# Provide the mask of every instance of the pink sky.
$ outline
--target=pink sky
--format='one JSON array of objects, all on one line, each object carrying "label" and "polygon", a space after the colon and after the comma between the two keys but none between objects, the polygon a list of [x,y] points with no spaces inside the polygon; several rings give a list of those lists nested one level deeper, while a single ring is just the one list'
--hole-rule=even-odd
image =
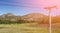
[{"label": "pink sky", "polygon": [[[60,0],[23,0],[25,1],[22,0],[22,4],[25,4],[23,3],[28,4],[32,4],[28,6],[34,7],[38,7],[38,9],[42,9],[44,13],[46,11],[48,11],[43,9],[45,7],[47,7],[57,5],[58,9],[55,9],[55,8],[50,11],[52,11],[51,14],[54,15],[58,14],[59,16],[60,12],[60,7],[59,9],[60,5],[59,2],[60,4]],[[40,12],[38,11],[31,11],[34,12]],[[47,13],[46,12],[46,14],[47,14]]]},{"label": "pink sky", "polygon": [[[44,9],[46,7],[53,6],[57,5],[58,9],[53,8],[51,11],[51,15],[60,15],[60,3],[59,5],[60,1],[60,0],[4,0],[0,0],[1,1],[0,4],[0,5],[4,5],[2,6],[0,6],[0,10],[1,8],[0,12],[3,13],[4,12],[5,13],[8,12],[6,13],[11,12],[15,14],[19,13],[17,14],[21,15],[24,15],[31,12],[37,12],[42,13],[48,15],[48,11]],[[6,6],[7,6],[7,7],[6,8]],[[5,12],[5,11],[6,11],[7,12]]]}]

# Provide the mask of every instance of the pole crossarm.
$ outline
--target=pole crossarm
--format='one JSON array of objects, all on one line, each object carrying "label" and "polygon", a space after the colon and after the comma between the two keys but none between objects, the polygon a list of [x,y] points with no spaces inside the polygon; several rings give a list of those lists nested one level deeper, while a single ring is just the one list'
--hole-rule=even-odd
[{"label": "pole crossarm", "polygon": [[57,6],[48,6],[50,7],[46,7],[43,9],[51,10],[52,8],[56,8],[57,10]]}]

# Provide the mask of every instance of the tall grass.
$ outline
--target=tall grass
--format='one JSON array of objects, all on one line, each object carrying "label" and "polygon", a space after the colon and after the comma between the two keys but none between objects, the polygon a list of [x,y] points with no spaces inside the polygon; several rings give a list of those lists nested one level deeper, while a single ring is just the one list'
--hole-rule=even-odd
[{"label": "tall grass", "polygon": [[[11,24],[10,26],[9,24],[0,24],[0,26],[1,28],[0,28],[0,33],[48,33],[48,29],[46,27],[30,27],[26,25],[29,25],[29,24]],[[31,24],[30,25],[31,25]]]}]

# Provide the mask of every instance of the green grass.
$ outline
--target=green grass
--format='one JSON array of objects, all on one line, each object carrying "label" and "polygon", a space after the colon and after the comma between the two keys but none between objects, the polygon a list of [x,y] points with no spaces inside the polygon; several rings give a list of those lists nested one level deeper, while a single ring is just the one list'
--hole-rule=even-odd
[{"label": "green grass", "polygon": [[0,33],[48,33],[48,29],[45,27],[34,27],[30,25],[32,24],[0,24]]}]

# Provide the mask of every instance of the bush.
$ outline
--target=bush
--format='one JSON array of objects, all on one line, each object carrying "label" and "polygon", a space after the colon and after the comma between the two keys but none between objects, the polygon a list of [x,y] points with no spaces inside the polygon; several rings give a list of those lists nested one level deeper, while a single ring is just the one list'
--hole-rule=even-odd
[{"label": "bush", "polygon": [[4,20],[0,20],[0,24],[13,24],[17,22],[14,21]]},{"label": "bush", "polygon": [[29,21],[25,20],[18,20],[17,23],[29,23]]}]

